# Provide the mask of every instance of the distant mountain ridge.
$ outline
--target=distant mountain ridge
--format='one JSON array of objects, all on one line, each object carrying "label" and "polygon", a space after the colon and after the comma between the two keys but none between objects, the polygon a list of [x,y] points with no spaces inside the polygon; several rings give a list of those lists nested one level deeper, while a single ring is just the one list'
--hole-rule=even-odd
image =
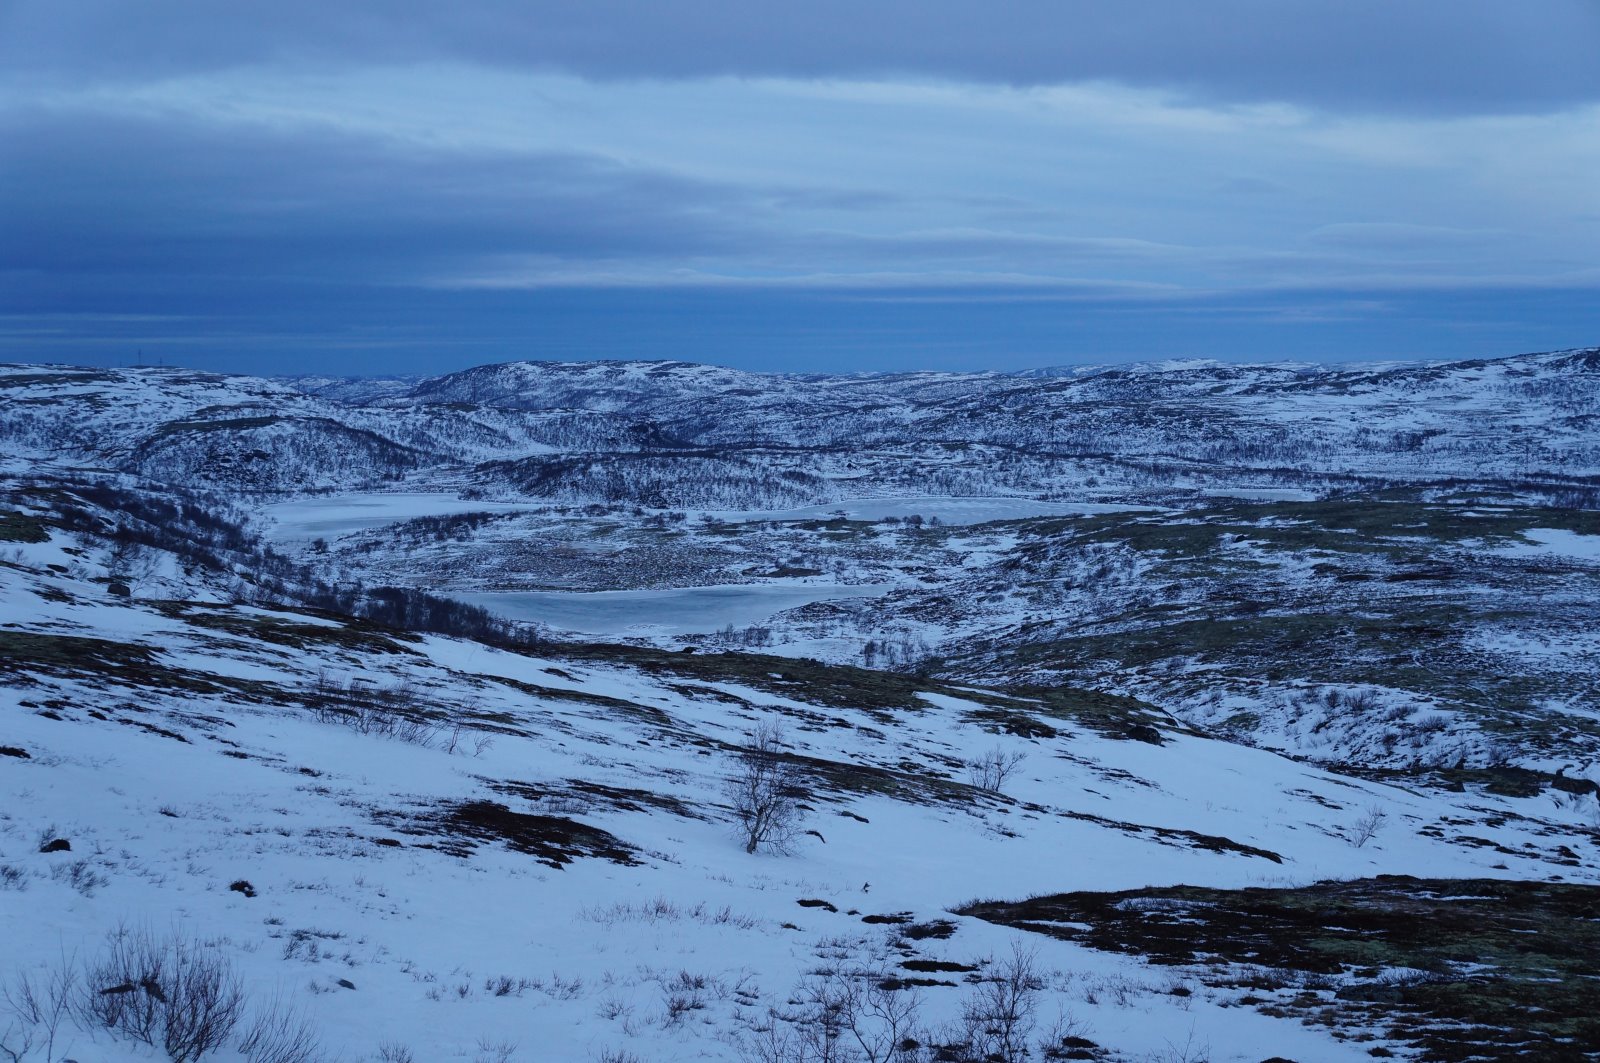
[{"label": "distant mountain ridge", "polygon": [[[1600,475],[1600,347],[1488,360],[1351,368],[1216,363],[1109,367],[1061,374],[929,373],[840,376],[765,374],[683,362],[517,362],[483,366],[432,378],[272,380],[167,369],[86,369],[45,366],[0,367],[1,442],[14,452],[49,457],[67,454],[123,471],[241,491],[288,492],[380,485],[405,478],[442,477],[492,497],[592,497],[652,505],[792,505],[904,492],[1081,496],[1085,490],[1191,486],[1219,473],[1271,483],[1366,478],[1413,483],[1460,479],[1514,479],[1588,490]],[[693,486],[727,481],[715,491]]]}]

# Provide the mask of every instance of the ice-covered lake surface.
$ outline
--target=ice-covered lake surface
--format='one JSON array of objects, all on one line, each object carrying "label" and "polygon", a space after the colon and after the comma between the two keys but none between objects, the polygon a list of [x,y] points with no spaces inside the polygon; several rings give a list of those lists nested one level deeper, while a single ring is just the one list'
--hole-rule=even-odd
[{"label": "ice-covered lake surface", "polygon": [[1202,496],[1213,498],[1228,498],[1255,501],[1271,501],[1304,502],[1314,501],[1319,497],[1317,493],[1301,489],[1283,488],[1208,488],[1201,491]]},{"label": "ice-covered lake surface", "polygon": [[782,611],[821,601],[883,595],[893,588],[891,584],[840,585],[814,584],[768,584],[760,585],[725,585],[687,588],[583,592],[537,591],[515,592],[455,592],[450,596],[510,619],[535,622],[563,630],[596,635],[672,635],[714,632],[732,623],[736,628],[750,625]]},{"label": "ice-covered lake surface", "polygon": [[[426,516],[444,516],[478,512],[512,512],[542,509],[541,503],[497,502],[463,499],[446,492],[358,492],[267,505],[262,511],[272,522],[269,537],[281,542],[306,542],[319,538],[329,539]],[[967,525],[1003,520],[1149,510],[1155,507],[1119,504],[1049,502],[1023,498],[995,497],[908,497],[847,500],[786,510],[712,511],[705,515],[734,522],[824,520],[842,515],[851,520],[876,521],[891,517],[903,518],[917,515],[952,525]]]},{"label": "ice-covered lake surface", "polygon": [[730,521],[776,521],[845,519],[867,521],[918,516],[928,519],[936,517],[947,525],[967,525],[1006,520],[1152,510],[1156,507],[1119,504],[1053,502],[1014,497],[922,497],[852,499],[785,510],[712,512],[707,515]]},{"label": "ice-covered lake surface", "polygon": [[1506,556],[1521,557],[1558,557],[1594,563],[1600,562],[1600,535],[1579,533],[1563,529],[1533,528],[1522,533],[1532,543],[1515,543],[1496,548],[1493,552]]},{"label": "ice-covered lake surface", "polygon": [[443,516],[474,512],[510,512],[535,508],[525,504],[466,500],[444,492],[345,493],[264,506],[263,513],[274,522],[269,534],[271,538],[283,542],[332,538],[425,516]]}]

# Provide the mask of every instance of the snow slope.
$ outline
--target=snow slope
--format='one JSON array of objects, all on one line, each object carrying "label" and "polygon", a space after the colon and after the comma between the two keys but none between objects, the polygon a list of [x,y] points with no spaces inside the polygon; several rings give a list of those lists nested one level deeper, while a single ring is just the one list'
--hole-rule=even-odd
[{"label": "snow slope", "polygon": [[[885,693],[871,676],[776,660],[574,647],[520,653],[270,609],[131,600],[110,596],[91,564],[75,578],[45,567],[85,545],[59,534],[9,548],[0,570],[0,744],[26,756],[0,757],[0,937],[8,966],[41,976],[123,924],[194,934],[236,966],[255,1001],[277,997],[307,1016],[328,1049],[347,1059],[379,1059],[405,1045],[417,1059],[751,1059],[769,1008],[786,1009],[797,985],[827,966],[896,969],[911,957],[982,966],[1022,941],[1045,973],[1040,1016],[1068,1015],[1108,1059],[1157,1059],[1202,1043],[1212,1060],[1367,1060],[1370,1046],[1251,1009],[1178,970],[947,914],[971,898],[1186,882],[1233,887],[1388,873],[1598,879],[1588,808],[1559,794],[1532,802],[1479,793],[1428,794],[1341,777],[1272,754],[1166,727],[1161,744],[1126,739],[1038,703],[905,679]],[[780,721],[805,768],[809,829],[789,855],[745,853],[735,837],[723,787],[745,733],[762,721]],[[404,687],[438,729],[425,745],[355,731],[317,710],[354,678],[379,690]],[[562,854],[584,846],[571,834],[547,850],[465,815],[480,803],[607,832],[624,856]],[[968,787],[963,761],[991,748],[1026,757],[1003,796]],[[960,978],[916,991],[927,1023],[953,1020],[975,989]],[[71,1032],[60,1051],[100,1060],[149,1058],[123,1042]],[[919,924],[953,923],[949,938],[904,938],[900,914]],[[1351,831],[1374,808],[1387,816],[1383,831],[1358,848]],[[1022,717],[1049,725],[1024,739],[998,723]],[[68,839],[71,851],[43,854],[39,840]]]}]

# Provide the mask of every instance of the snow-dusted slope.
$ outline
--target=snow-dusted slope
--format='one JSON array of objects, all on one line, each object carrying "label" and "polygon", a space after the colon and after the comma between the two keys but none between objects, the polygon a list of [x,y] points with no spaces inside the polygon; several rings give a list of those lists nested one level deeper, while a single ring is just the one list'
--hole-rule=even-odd
[{"label": "snow-dusted slope", "polygon": [[[1597,880],[1591,799],[1553,789],[1531,801],[1484,793],[1430,794],[1332,775],[1268,752],[1201,738],[1132,703],[1059,695],[1041,700],[778,659],[571,646],[522,653],[269,608],[132,600],[109,594],[95,545],[13,514],[0,567],[0,933],[7,965],[42,982],[70,958],[92,959],[117,925],[192,936],[242,974],[252,1007],[277,997],[345,1059],[667,1060],[775,1058],[760,1046],[806,1032],[810,991],[925,976],[933,985],[895,989],[926,1029],[952,1028],[1019,947],[1034,952],[1036,1040],[1059,1014],[1083,1059],[1367,1060],[1386,1024],[1314,1026],[1248,1005],[1249,976],[1226,988],[1207,965],[1167,967],[950,913],[970,899],[1185,883],[1233,888],[1387,874]],[[774,721],[785,726],[807,819],[790,855],[746,853],[735,836],[725,785],[749,731]],[[64,1024],[55,1053],[85,1059],[149,1058],[138,1046]],[[999,795],[972,788],[964,762],[989,751],[1025,757]],[[337,722],[373,703],[421,722],[410,742]],[[1391,973],[1381,965],[1299,989],[1332,1008],[1340,985],[1374,983]],[[23,1023],[0,1026],[15,1045]]]}]

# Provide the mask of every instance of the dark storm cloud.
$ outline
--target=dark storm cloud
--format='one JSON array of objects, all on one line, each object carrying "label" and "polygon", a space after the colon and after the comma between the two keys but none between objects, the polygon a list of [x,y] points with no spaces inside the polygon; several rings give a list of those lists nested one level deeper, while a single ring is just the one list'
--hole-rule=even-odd
[{"label": "dark storm cloud", "polygon": [[290,129],[37,108],[0,114],[0,141],[11,147],[0,159],[0,271],[56,277],[65,284],[87,275],[126,275],[146,285],[160,278],[186,285],[194,278],[356,278],[369,283],[423,283],[506,256],[533,256],[554,264],[721,252],[755,237],[733,221],[746,194],[578,154],[493,152],[418,146],[301,126]]},{"label": "dark storm cloud", "polygon": [[140,77],[261,62],[356,63],[441,59],[524,68],[564,70],[591,77],[844,76],[914,75],[1011,84],[1038,84],[1099,79],[1180,89],[1210,99],[1295,102],[1319,107],[1432,112],[1505,112],[1555,109],[1600,97],[1600,5],[1593,0],[1149,0],[1016,0],[988,5],[965,0],[808,0],[802,3],[753,3],[748,0],[568,0],[564,2],[389,0],[292,0],[246,5],[203,0],[12,0],[0,7],[0,70],[52,72],[65,78]]}]

